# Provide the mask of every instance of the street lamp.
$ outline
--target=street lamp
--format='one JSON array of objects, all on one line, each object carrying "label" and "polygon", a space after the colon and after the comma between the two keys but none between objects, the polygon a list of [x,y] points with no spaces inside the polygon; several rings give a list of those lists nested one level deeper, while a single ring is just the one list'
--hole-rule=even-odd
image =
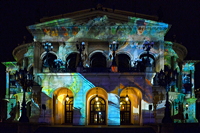
[{"label": "street lamp", "polygon": [[113,53],[113,58],[111,68],[112,72],[117,72],[118,71],[117,66],[116,60],[115,55],[116,57],[115,52],[118,48],[119,46],[119,44],[115,41],[113,41],[109,46],[109,48],[113,51],[112,55]]},{"label": "street lamp", "polygon": [[162,70],[159,72],[158,77],[158,84],[161,86],[165,87],[166,91],[166,102],[165,107],[166,105],[164,117],[162,120],[162,123],[173,123],[173,121],[171,117],[170,105],[169,100],[169,94],[168,94],[170,86],[176,81],[177,77],[177,71],[175,71],[171,69],[169,69],[166,65],[164,71]]},{"label": "street lamp", "polygon": [[77,72],[82,72],[83,67],[83,63],[81,55],[82,55],[82,51],[84,51],[85,47],[85,42],[78,43],[78,41],[76,45],[78,52],[79,50],[79,60],[77,68]]},{"label": "street lamp", "polygon": [[27,117],[27,113],[26,102],[25,95],[28,87],[31,87],[33,83],[33,75],[29,73],[25,67],[24,70],[20,69],[19,71],[16,71],[15,76],[16,81],[22,86],[23,90],[23,95],[22,106],[21,110],[22,110],[21,118],[20,116],[19,122],[29,122],[29,118]]},{"label": "street lamp", "polygon": [[51,50],[52,52],[53,46],[50,44],[52,43],[46,42],[44,44],[43,42],[43,47],[46,52],[46,59],[44,61],[44,65],[43,63],[44,67],[49,67],[48,59],[48,55]]},{"label": "street lamp", "polygon": [[143,46],[143,51],[144,49],[147,53],[146,67],[151,67],[151,65],[149,57],[150,54],[149,53],[150,49],[153,47],[154,43],[153,41],[146,41],[145,39]]}]

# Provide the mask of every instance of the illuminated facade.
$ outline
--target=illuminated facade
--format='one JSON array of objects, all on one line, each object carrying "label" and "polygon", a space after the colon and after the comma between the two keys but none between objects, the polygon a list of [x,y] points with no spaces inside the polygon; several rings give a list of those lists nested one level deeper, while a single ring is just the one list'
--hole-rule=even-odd
[{"label": "illuminated facade", "polygon": [[[156,17],[116,10],[114,12],[110,9],[103,8],[103,10],[85,10],[42,19],[40,23],[26,27],[34,37],[34,42],[20,45],[13,50],[13,55],[17,62],[2,62],[6,67],[6,74],[7,84],[6,89],[7,111],[6,118],[14,121],[18,121],[20,114],[20,108],[22,100],[22,87],[17,84],[14,79],[14,73],[21,67],[26,67],[34,76],[34,86],[30,88],[26,94],[27,114],[31,122],[45,122],[55,124],[91,125],[118,125],[152,123],[160,123],[164,115],[165,101],[165,89],[157,85],[156,73],[164,69],[165,65],[179,72],[176,83],[170,85],[169,97],[171,109],[171,114],[174,122],[198,122],[195,118],[196,99],[194,95],[194,64],[198,61],[183,61],[188,51],[185,47],[177,43],[164,40],[164,36],[170,28],[170,25],[162,22],[158,22]],[[144,49],[144,43],[153,43],[149,51]],[[44,44],[46,47],[53,46],[49,49],[45,49]]]}]

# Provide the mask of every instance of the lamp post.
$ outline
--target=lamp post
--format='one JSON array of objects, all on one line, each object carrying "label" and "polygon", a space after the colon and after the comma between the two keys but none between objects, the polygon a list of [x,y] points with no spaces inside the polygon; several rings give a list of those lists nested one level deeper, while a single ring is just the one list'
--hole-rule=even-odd
[{"label": "lamp post", "polygon": [[169,89],[172,84],[176,81],[177,77],[177,72],[173,70],[168,68],[169,67],[165,67],[164,71],[162,70],[159,72],[158,77],[158,84],[164,87],[165,87],[166,91],[166,102],[165,107],[166,105],[164,117],[162,120],[162,123],[173,123],[173,121],[171,117],[171,113],[169,99]]},{"label": "lamp post", "polygon": [[153,111],[155,119],[155,121],[157,121],[156,117],[157,119],[157,114],[156,109],[157,111],[157,106],[162,103],[162,100],[164,100],[164,95],[161,90],[161,92],[160,92],[155,89],[154,89],[152,93],[153,93]]},{"label": "lamp post", "polygon": [[33,80],[33,75],[28,72],[26,68],[25,67],[23,71],[21,68],[18,72],[17,70],[15,76],[17,82],[22,86],[23,90],[23,96],[22,105],[21,112],[22,110],[21,116],[19,120],[19,122],[29,122],[29,117],[28,119],[27,114],[26,101],[25,97],[27,90],[28,87],[32,86]]},{"label": "lamp post", "polygon": [[46,52],[46,58],[43,65],[45,66],[43,67],[49,67],[48,59],[48,55],[51,50],[52,52],[53,46],[50,44],[52,43],[46,42],[44,44],[43,42],[43,47]]},{"label": "lamp post", "polygon": [[83,63],[81,55],[82,55],[82,51],[84,51],[85,47],[85,42],[78,43],[78,41],[76,45],[78,52],[79,50],[79,60],[77,68],[77,72],[82,72],[83,67]]},{"label": "lamp post", "polygon": [[111,69],[113,72],[117,72],[118,71],[117,67],[116,58],[115,51],[118,50],[119,44],[115,41],[113,41],[109,46],[109,47],[113,52],[112,51],[113,56],[112,65],[111,64]]},{"label": "lamp post", "polygon": [[149,57],[150,54],[149,53],[150,49],[153,47],[154,43],[153,41],[146,41],[145,39],[143,46],[143,51],[144,49],[147,53],[146,67],[151,67],[151,65]]}]

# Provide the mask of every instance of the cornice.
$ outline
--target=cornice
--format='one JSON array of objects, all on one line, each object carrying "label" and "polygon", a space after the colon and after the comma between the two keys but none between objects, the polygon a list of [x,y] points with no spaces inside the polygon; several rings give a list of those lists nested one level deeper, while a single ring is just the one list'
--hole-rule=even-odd
[{"label": "cornice", "polygon": [[172,42],[173,44],[172,48],[173,48],[176,53],[178,54],[179,58],[181,58],[183,61],[184,59],[187,55],[188,51],[187,51],[186,47],[178,43],[174,42]]},{"label": "cornice", "polygon": [[17,61],[21,60],[18,58],[21,57],[23,55],[27,52],[27,48],[34,45],[32,44],[34,43],[25,43],[27,44],[22,44],[18,46],[13,50],[12,54],[16,61]]}]

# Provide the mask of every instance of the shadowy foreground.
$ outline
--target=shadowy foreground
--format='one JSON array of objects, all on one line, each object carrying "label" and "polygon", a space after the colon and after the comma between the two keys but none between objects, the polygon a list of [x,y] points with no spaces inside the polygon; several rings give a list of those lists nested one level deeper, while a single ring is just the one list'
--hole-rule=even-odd
[{"label": "shadowy foreground", "polygon": [[188,124],[184,123],[180,124],[155,124],[140,126],[133,125],[121,126],[96,126],[98,125],[91,126],[93,125],[88,126],[84,126],[56,125],[52,125],[41,123],[11,123],[3,122],[1,123],[0,124],[0,133],[200,133],[200,124],[198,123]]}]

